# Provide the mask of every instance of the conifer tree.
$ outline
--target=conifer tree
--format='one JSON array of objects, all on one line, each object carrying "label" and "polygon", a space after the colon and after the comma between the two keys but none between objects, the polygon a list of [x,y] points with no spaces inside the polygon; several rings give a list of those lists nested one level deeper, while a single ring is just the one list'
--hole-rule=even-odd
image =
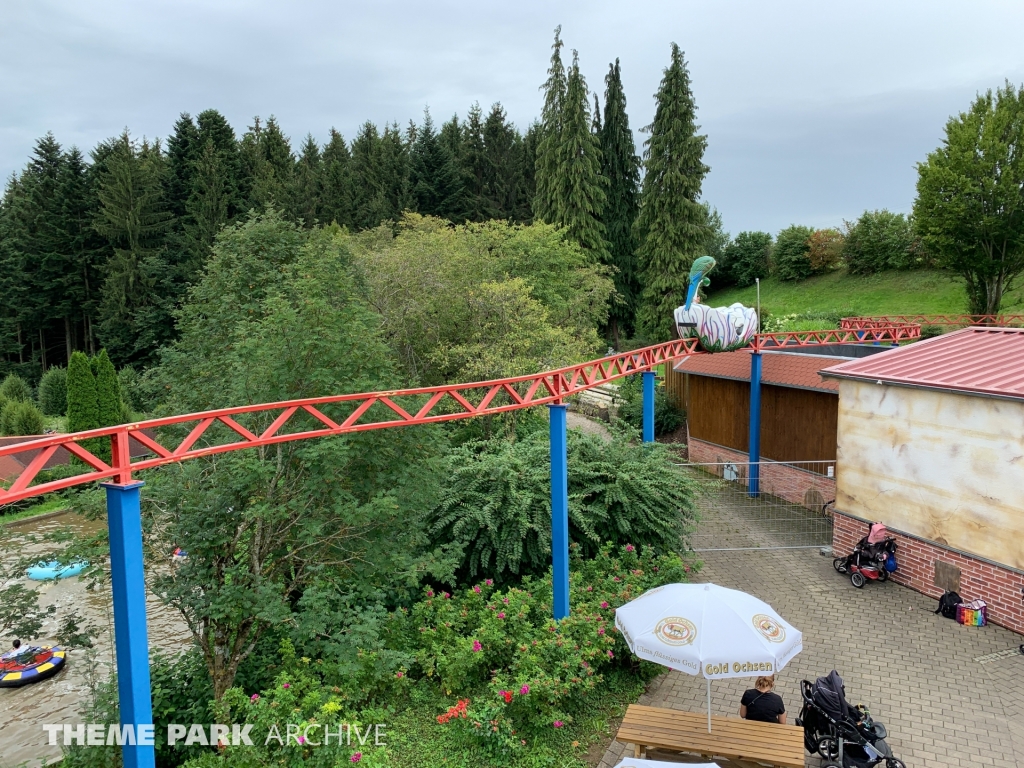
[{"label": "conifer tree", "polygon": [[342,226],[353,228],[353,190],[352,163],[350,151],[342,135],[332,128],[330,132],[330,139],[323,149],[322,160],[322,179],[321,192],[322,216],[325,223],[335,222]]},{"label": "conifer tree", "polygon": [[104,348],[98,355],[93,358],[91,366],[94,370],[97,402],[97,408],[98,426],[114,426],[121,422],[122,403],[116,371]]},{"label": "conifer tree", "polygon": [[464,208],[464,190],[460,173],[450,153],[440,140],[435,130],[430,113],[426,109],[423,123],[420,127],[412,150],[411,167],[411,184],[418,211],[427,215],[438,216],[461,223],[458,219]]},{"label": "conifer tree", "polygon": [[636,229],[638,241],[638,261],[642,291],[637,319],[639,328],[652,341],[670,339],[673,332],[673,310],[685,300],[689,267],[701,255],[707,239],[705,210],[698,201],[703,180],[709,169],[702,161],[707,142],[706,137],[697,133],[696,108],[690,86],[690,78],[682,52],[673,42],[670,67],[666,68],[656,96],[656,111],[652,124],[645,129],[650,134],[645,143],[644,158],[645,170]]},{"label": "conifer tree", "polygon": [[294,214],[309,228],[320,220],[322,160],[319,148],[311,134],[307,134],[301,149],[295,168],[292,197]]},{"label": "conifer tree", "polygon": [[488,185],[491,174],[488,165],[484,123],[479,103],[474,103],[470,109],[463,130],[462,166],[468,198],[468,218],[473,221],[485,221],[492,218],[501,218],[499,213],[494,208],[488,192]]},{"label": "conifer tree", "polygon": [[98,398],[96,381],[89,360],[84,353],[77,351],[72,354],[67,371],[67,428],[69,432],[80,432],[100,427]]},{"label": "conifer tree", "polygon": [[353,210],[353,223],[356,229],[365,229],[377,226],[380,222],[388,217],[387,203],[385,196],[383,174],[383,150],[381,137],[376,126],[367,120],[361,127],[352,144]]},{"label": "conifer tree", "polygon": [[606,76],[604,123],[601,130],[602,174],[608,181],[607,198],[603,216],[610,255],[610,262],[616,269],[614,280],[618,296],[610,311],[609,330],[617,349],[622,335],[632,336],[639,288],[636,264],[636,242],[634,226],[639,208],[639,161],[628,119],[619,63],[617,58]]},{"label": "conifer tree", "polygon": [[494,103],[483,125],[483,138],[485,157],[483,190],[487,200],[487,209],[492,218],[514,221],[524,221],[523,208],[529,209],[530,198],[525,187],[524,172],[524,150],[523,141],[513,125],[509,123],[503,106],[499,103]]},{"label": "conifer tree", "polygon": [[380,143],[380,187],[383,205],[382,210],[385,215],[371,226],[375,226],[385,220],[397,221],[403,212],[411,209],[414,203],[410,181],[410,165],[411,143],[401,132],[396,122],[384,129]]},{"label": "conifer tree", "polygon": [[201,148],[198,130],[190,114],[185,112],[179,116],[170,135],[167,139],[167,159],[166,202],[168,211],[179,220],[186,216],[186,204],[192,192],[194,171],[197,157]]},{"label": "conifer tree", "polygon": [[562,42],[560,38],[561,26],[555,29],[555,39],[552,47],[553,51],[546,81],[543,86],[545,96],[538,134],[535,165],[536,169],[535,182],[536,187],[533,205],[533,215],[540,220],[550,223],[554,221],[558,210],[559,188],[558,182],[563,114],[567,87],[566,73],[561,57]]},{"label": "conifer tree", "polygon": [[98,201],[90,185],[89,169],[82,154],[75,146],[66,153],[58,190],[68,269],[65,277],[68,296],[72,306],[69,332],[72,348],[94,351],[96,343],[94,324],[98,315],[104,257],[104,242],[92,226],[97,212]]},{"label": "conifer tree", "polygon": [[[217,156],[220,178],[216,186],[223,189],[227,198],[227,215],[229,220],[245,212],[245,208],[239,196],[240,170],[239,144],[234,131],[224,116],[215,109],[207,109],[200,113],[196,118],[200,151],[211,141]],[[205,185],[211,183],[207,178]]]},{"label": "conifer tree", "polygon": [[605,203],[605,180],[601,174],[602,155],[597,136],[591,130],[591,120],[587,87],[579,68],[577,54],[574,50],[572,64],[568,75],[560,141],[557,154],[557,173],[554,180],[554,208],[549,213],[549,222],[564,227],[569,237],[578,243],[600,263],[607,263],[609,259],[604,226],[601,220]]},{"label": "conifer tree", "polygon": [[191,283],[198,279],[216,235],[228,221],[230,203],[233,197],[233,190],[222,153],[218,151],[213,138],[207,138],[195,161],[191,195],[185,205],[187,216],[184,227],[188,242],[189,257],[180,264],[181,281]]}]

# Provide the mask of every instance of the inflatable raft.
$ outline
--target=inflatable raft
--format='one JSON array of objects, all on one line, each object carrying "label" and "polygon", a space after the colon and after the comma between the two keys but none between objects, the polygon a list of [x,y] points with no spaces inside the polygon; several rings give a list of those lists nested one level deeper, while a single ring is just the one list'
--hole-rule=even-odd
[{"label": "inflatable raft", "polygon": [[43,681],[57,674],[66,665],[66,651],[59,646],[25,647],[17,655],[0,657],[0,688],[12,688]]},{"label": "inflatable raft", "polygon": [[40,581],[69,578],[78,575],[87,567],[88,563],[84,562],[79,562],[71,563],[62,567],[60,563],[56,561],[39,563],[31,567],[27,570],[27,575],[29,579]]}]

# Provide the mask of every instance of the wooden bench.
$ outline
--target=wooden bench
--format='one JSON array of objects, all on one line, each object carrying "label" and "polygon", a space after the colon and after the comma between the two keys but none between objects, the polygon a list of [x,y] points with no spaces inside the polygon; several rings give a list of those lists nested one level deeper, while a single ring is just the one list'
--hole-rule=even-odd
[{"label": "wooden bench", "polygon": [[619,742],[634,744],[634,757],[641,758],[646,748],[698,754],[708,759],[718,757],[730,760],[741,766],[751,766],[759,763],[787,768],[805,768],[803,731],[801,727],[759,722],[730,717],[711,716],[712,731],[708,734],[706,713],[702,714],[640,705],[629,705],[616,737]]}]

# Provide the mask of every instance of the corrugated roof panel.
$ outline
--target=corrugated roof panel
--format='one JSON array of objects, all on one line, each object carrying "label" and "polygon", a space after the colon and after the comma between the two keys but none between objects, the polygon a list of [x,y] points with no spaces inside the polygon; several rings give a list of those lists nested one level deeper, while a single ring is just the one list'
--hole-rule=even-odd
[{"label": "corrugated roof panel", "polygon": [[[762,360],[762,382],[766,384],[830,392],[838,392],[838,382],[821,378],[819,371],[826,362],[823,358],[804,354],[772,353],[764,353]],[[732,351],[688,357],[674,367],[676,371],[692,374],[750,382],[750,352],[745,350]]]},{"label": "corrugated roof panel", "polygon": [[972,327],[898,348],[876,355],[827,368],[822,373],[829,377],[862,379],[1019,398],[1024,398],[1024,329]]}]

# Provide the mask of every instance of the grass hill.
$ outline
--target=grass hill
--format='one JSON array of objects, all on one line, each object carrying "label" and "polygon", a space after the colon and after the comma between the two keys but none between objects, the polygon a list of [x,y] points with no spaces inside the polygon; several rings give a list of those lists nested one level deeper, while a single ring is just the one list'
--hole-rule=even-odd
[{"label": "grass hill", "polygon": [[[816,315],[840,313],[844,316],[898,314],[934,314],[961,313],[966,311],[966,297],[962,279],[939,270],[920,270],[882,273],[865,276],[850,275],[843,269],[799,282],[784,282],[772,277],[761,280],[761,306],[775,317],[798,315],[786,323],[787,329],[799,330]],[[756,303],[756,286],[743,288],[728,288],[711,292],[707,299],[709,306],[722,306],[737,302],[753,307]],[[1019,286],[1004,297],[1001,309],[1002,313],[1024,313],[1024,287]],[[820,318],[816,325],[812,321],[807,328],[822,327]],[[800,315],[812,315],[805,321]]]}]

